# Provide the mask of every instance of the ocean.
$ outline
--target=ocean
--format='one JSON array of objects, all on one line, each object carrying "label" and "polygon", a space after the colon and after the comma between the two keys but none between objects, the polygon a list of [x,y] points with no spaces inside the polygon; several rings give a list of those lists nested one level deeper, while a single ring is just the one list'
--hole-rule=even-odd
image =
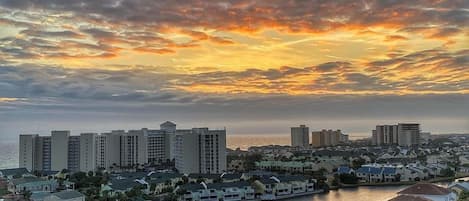
[{"label": "ocean", "polygon": [[1,141],[0,144],[0,169],[9,168],[13,168],[18,167],[18,157],[19,153],[18,142],[14,141]]}]

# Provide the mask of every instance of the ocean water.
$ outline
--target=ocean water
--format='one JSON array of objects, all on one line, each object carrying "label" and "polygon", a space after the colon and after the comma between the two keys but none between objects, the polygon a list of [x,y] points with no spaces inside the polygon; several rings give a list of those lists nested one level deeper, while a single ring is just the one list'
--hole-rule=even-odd
[{"label": "ocean water", "polygon": [[13,168],[18,167],[18,157],[19,153],[18,142],[12,141],[0,141],[0,169],[9,168]]}]

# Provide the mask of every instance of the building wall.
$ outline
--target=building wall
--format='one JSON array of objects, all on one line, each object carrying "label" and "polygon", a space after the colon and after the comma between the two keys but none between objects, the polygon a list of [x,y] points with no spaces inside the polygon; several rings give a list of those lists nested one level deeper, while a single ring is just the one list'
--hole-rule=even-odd
[{"label": "building wall", "polygon": [[324,130],[326,129],[319,131],[313,131],[312,134],[312,146],[315,147],[334,146],[335,146],[340,144],[344,142],[340,139],[345,139],[347,138],[342,136],[345,135],[339,130]]},{"label": "building wall", "polygon": [[148,157],[148,162],[153,162],[157,163],[160,161],[165,161],[165,160],[170,158],[168,150],[170,145],[166,143],[166,140],[167,136],[165,131],[159,130],[148,130],[148,141],[147,145]]},{"label": "building wall", "polygon": [[68,158],[67,169],[72,172],[76,172],[80,171],[80,136],[71,136],[69,137],[68,154]]},{"label": "building wall", "polygon": [[405,146],[418,145],[420,140],[420,126],[419,124],[399,123],[398,126],[398,144],[401,146]]},{"label": "building wall", "polygon": [[175,164],[176,168],[182,173],[199,173],[199,161],[198,156],[199,152],[198,139],[198,135],[193,135],[191,130],[177,130],[176,133],[174,146],[175,148]]},{"label": "building wall", "polygon": [[96,152],[97,154],[96,147],[97,149],[96,142],[97,138],[95,133],[81,133],[80,136],[80,171],[86,172],[91,171],[95,171],[96,169]]},{"label": "building wall", "polygon": [[142,129],[143,130],[130,130],[126,133],[120,136],[121,140],[121,144],[120,151],[121,149],[121,154],[120,158],[121,166],[131,166],[139,164],[144,164],[148,162],[147,153],[147,134],[146,130]]},{"label": "building wall", "polygon": [[183,173],[220,173],[226,171],[226,130],[210,130],[207,128],[195,128],[191,130],[178,130],[176,131],[174,147],[175,147],[175,158],[176,168]]},{"label": "building wall", "polygon": [[292,127],[291,130],[291,145],[294,147],[308,147],[309,145],[309,128],[304,125],[300,125],[299,127]]},{"label": "building wall", "polygon": [[39,135],[33,134],[31,135],[20,135],[19,148],[19,167],[28,169],[29,171],[33,171],[35,168],[35,152],[34,154],[35,146],[35,138]]},{"label": "building wall", "polygon": [[323,146],[321,142],[321,133],[319,132],[312,132],[312,136],[311,145],[314,147],[319,147]]},{"label": "building wall", "polygon": [[40,171],[50,171],[51,169],[51,137],[49,136],[37,136],[36,139],[36,146],[34,147],[35,157],[35,168],[33,169]]},{"label": "building wall", "polygon": [[68,147],[69,143],[68,143],[70,132],[71,131],[52,131],[51,134],[51,170],[56,171],[60,171],[68,168]]},{"label": "building wall", "polygon": [[398,129],[397,125],[377,125],[376,127],[377,145],[387,145],[398,144]]}]

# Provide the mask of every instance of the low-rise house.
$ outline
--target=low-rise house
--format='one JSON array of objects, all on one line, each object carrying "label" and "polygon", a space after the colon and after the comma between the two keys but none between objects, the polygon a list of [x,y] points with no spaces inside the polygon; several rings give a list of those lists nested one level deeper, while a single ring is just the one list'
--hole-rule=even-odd
[{"label": "low-rise house", "polygon": [[85,201],[85,195],[77,191],[72,190],[70,191],[63,191],[55,193],[52,194],[44,198],[44,201]]},{"label": "low-rise house", "polygon": [[0,177],[6,178],[10,180],[10,179],[17,178],[32,176],[34,176],[25,168],[12,168],[10,169],[1,169],[0,172]]},{"label": "low-rise house", "polygon": [[381,168],[368,166],[363,166],[356,170],[356,176],[361,180],[367,182],[382,182],[383,178],[382,177],[382,172]]},{"label": "low-rise house", "polygon": [[109,184],[103,185],[101,187],[101,194],[104,194],[104,191],[107,191],[110,196],[114,196],[118,193],[122,194],[128,192],[137,187],[142,189],[144,193],[149,193],[149,184],[144,181],[145,180],[131,179],[112,179],[107,183]]},{"label": "low-rise house", "polygon": [[316,187],[316,180],[303,176],[294,176],[289,175],[285,176],[273,176],[269,178],[262,178],[256,181],[254,185],[256,189],[256,193],[261,194],[261,200],[274,200],[287,198],[315,193],[320,191]]},{"label": "low-rise house", "polygon": [[223,182],[234,182],[241,181],[242,179],[242,174],[238,173],[224,173],[220,175],[221,178]]},{"label": "low-rise house", "polygon": [[207,184],[203,183],[199,184],[186,184],[181,187],[185,192],[179,199],[182,201],[232,201],[251,200],[255,200],[255,191],[249,183],[244,181],[239,182],[217,183]]},{"label": "low-rise house", "polygon": [[394,182],[400,179],[400,175],[397,174],[396,168],[392,167],[383,167],[382,169],[383,181],[386,182]]},{"label": "low-rise house", "polygon": [[399,195],[395,197],[387,201],[432,201],[432,200],[422,197],[410,195]]},{"label": "low-rise house", "polygon": [[347,166],[342,166],[337,169],[337,174],[341,175],[342,174],[353,174],[356,172],[353,169]]},{"label": "low-rise house", "polygon": [[465,191],[468,192],[469,192],[469,182],[456,182],[451,184],[447,187],[454,192],[459,195],[460,193]]},{"label": "low-rise house", "polygon": [[183,178],[183,175],[178,173],[150,173],[152,174],[148,174],[145,180],[150,186],[154,186],[155,190],[151,189],[154,193],[159,194],[164,192],[175,188],[177,184],[183,181],[182,176]]},{"label": "low-rise house", "polygon": [[8,187],[8,191],[18,194],[25,191],[36,192],[52,192],[56,191],[58,184],[56,180],[49,180],[40,178],[32,177],[23,177],[25,178],[14,179],[10,180]]},{"label": "low-rise house", "polygon": [[206,174],[192,173],[194,174],[189,174],[188,177],[190,183],[199,183],[202,181],[205,183],[213,183],[216,181],[220,181],[222,180],[220,176],[222,175],[220,174]]},{"label": "low-rise house", "polygon": [[446,188],[441,187],[434,184],[428,183],[418,183],[416,184],[411,186],[399,192],[398,191],[398,195],[403,195],[419,197],[427,199],[433,201],[456,201],[457,197],[456,193],[453,192]]},{"label": "low-rise house", "polygon": [[31,194],[30,199],[32,201],[44,201],[44,200],[46,197],[51,195],[51,192],[35,192]]}]

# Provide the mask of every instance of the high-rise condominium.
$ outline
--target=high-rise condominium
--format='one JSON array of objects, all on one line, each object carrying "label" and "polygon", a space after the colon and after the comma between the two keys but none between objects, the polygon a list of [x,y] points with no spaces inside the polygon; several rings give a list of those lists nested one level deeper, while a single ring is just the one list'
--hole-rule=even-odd
[{"label": "high-rise condominium", "polygon": [[223,173],[226,169],[226,130],[210,130],[207,128],[194,128],[190,130],[177,130],[176,132],[174,148],[175,152],[175,164],[177,169],[182,173]]},{"label": "high-rise condominium", "polygon": [[335,146],[348,141],[348,135],[343,134],[340,130],[326,130],[324,129],[320,131],[316,131],[312,132],[312,143],[311,143],[313,147]]},{"label": "high-rise condominium", "polygon": [[294,147],[308,147],[309,145],[309,128],[304,125],[300,125],[299,127],[292,127],[291,130],[291,145]]},{"label": "high-rise condominium", "polygon": [[159,131],[145,128],[138,130],[115,130],[108,133],[97,134],[93,133],[83,133],[78,136],[70,136],[70,131],[52,131],[50,136],[40,136],[36,134],[26,135],[20,135],[20,147],[19,166],[31,170],[58,170],[67,169],[73,172],[80,171],[92,171],[101,168],[105,169],[120,168],[129,168],[148,163],[156,163],[170,159],[176,159],[177,168],[186,173],[218,173],[226,170],[226,130],[210,130],[206,128],[200,128],[181,130],[176,130],[176,124],[169,122],[161,123]]},{"label": "high-rise condominium", "polygon": [[51,170],[54,170],[59,171],[68,168],[69,144],[70,131],[52,131],[51,134]]},{"label": "high-rise condominium", "polygon": [[420,125],[412,123],[400,123],[396,125],[377,125],[375,130],[372,131],[372,145],[394,145],[405,146],[418,145],[420,142]]}]

